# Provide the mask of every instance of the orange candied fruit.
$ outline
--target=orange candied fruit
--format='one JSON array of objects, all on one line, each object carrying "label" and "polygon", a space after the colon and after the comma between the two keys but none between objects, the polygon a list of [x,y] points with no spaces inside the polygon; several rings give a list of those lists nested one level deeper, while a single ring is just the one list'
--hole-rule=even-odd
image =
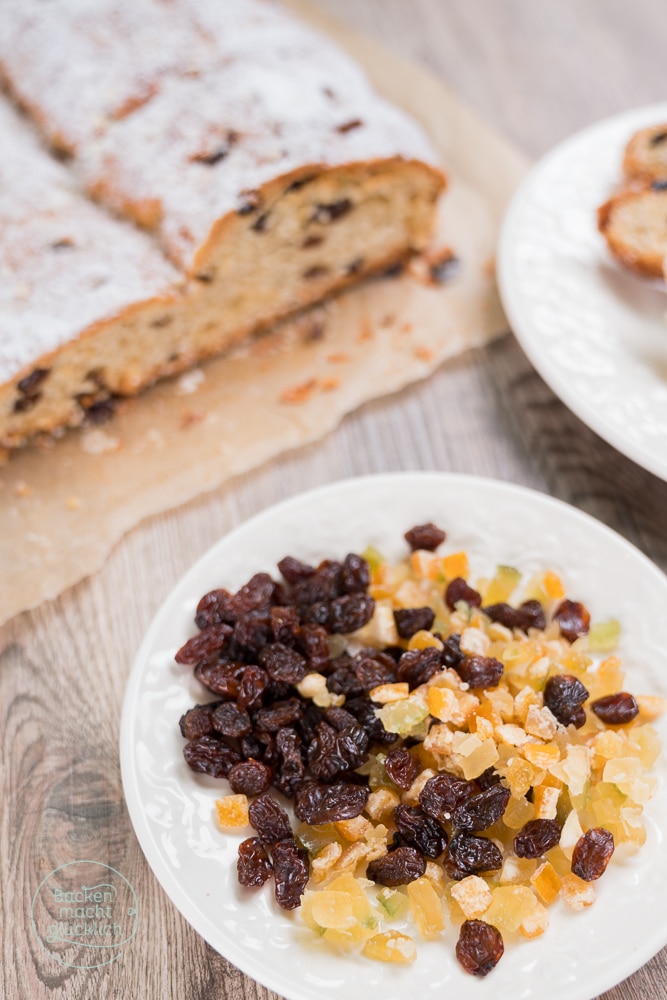
[{"label": "orange candied fruit", "polygon": [[218,819],[220,826],[226,829],[235,828],[241,828],[249,825],[248,804],[248,800],[246,794],[232,794],[223,797],[215,801]]}]

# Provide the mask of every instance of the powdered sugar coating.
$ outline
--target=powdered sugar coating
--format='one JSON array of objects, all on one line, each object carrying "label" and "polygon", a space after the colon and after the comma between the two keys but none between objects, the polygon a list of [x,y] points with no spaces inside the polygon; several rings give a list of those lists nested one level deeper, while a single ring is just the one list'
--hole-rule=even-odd
[{"label": "powdered sugar coating", "polygon": [[[179,266],[188,269],[215,222],[239,207],[243,192],[307,166],[332,166],[397,157],[435,162],[435,154],[421,131],[411,119],[376,96],[358,67],[334,45],[300,23],[269,0],[174,0],[168,5],[155,0],[57,0],[37,6],[25,0],[8,0],[10,14],[0,57],[14,92],[38,114],[53,139],[75,149],[84,183],[118,211],[141,215],[140,207],[149,204],[165,249]],[[134,22],[144,26],[132,34]]]},{"label": "powdered sugar coating", "polygon": [[4,101],[0,105],[0,222],[3,237],[0,243],[0,384],[15,377],[28,365],[77,336],[90,324],[113,316],[134,303],[166,293],[179,276],[147,236],[100,210],[79,193],[68,171],[42,148],[28,124]]}]

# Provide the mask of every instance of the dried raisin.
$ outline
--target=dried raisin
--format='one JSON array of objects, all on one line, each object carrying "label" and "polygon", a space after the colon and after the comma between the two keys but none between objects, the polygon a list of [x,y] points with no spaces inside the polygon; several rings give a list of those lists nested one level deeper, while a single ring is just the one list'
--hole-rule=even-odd
[{"label": "dried raisin", "polygon": [[502,853],[496,844],[488,838],[465,832],[459,832],[450,842],[443,860],[443,866],[450,877],[458,881],[469,875],[483,873],[500,869],[503,863]]},{"label": "dried raisin", "polygon": [[422,649],[410,650],[402,654],[398,663],[397,676],[399,681],[407,682],[411,690],[426,683],[431,677],[442,670],[441,651],[433,646]]},{"label": "dried raisin", "polygon": [[273,776],[271,768],[256,759],[250,759],[234,765],[229,771],[228,779],[233,792],[239,794],[244,794],[248,796],[257,796],[264,792],[270,787]]},{"label": "dried raisin", "polygon": [[419,795],[420,804],[427,814],[442,823],[450,819],[458,806],[467,799],[478,792],[477,786],[473,783],[447,773],[441,773],[431,778],[426,782]]},{"label": "dried raisin", "polygon": [[368,798],[368,790],[365,786],[348,783],[333,785],[308,782],[304,784],[297,790],[295,800],[295,815],[303,822],[316,825],[355,818],[363,812]]},{"label": "dried raisin", "polygon": [[188,640],[178,651],[175,655],[176,661],[180,664],[194,665],[201,659],[211,657],[223,651],[227,646],[233,630],[229,625],[222,623],[211,625],[203,630],[197,635]]},{"label": "dried raisin", "polygon": [[370,862],[367,869],[367,877],[373,881],[385,886],[392,887],[407,884],[423,876],[426,869],[426,862],[421,853],[411,846],[401,846],[380,858]]},{"label": "dried raisin", "polygon": [[498,783],[477,794],[472,796],[456,807],[452,816],[452,824],[459,829],[479,832],[487,829],[503,816],[511,795],[511,790]]},{"label": "dried raisin", "polygon": [[514,839],[514,851],[519,858],[537,859],[559,843],[561,832],[561,826],[555,820],[547,819],[534,819],[524,825]]},{"label": "dried raisin", "polygon": [[248,712],[233,702],[222,702],[214,711],[212,715],[212,722],[215,730],[227,736],[234,737],[240,737],[252,732],[252,724]]},{"label": "dried raisin", "polygon": [[306,662],[303,656],[290,647],[284,645],[280,642],[274,642],[263,646],[259,653],[259,663],[273,680],[290,684],[298,684],[303,678],[307,671]]},{"label": "dried raisin", "polygon": [[421,550],[434,551],[437,547],[445,541],[446,533],[430,522],[425,524],[415,526],[406,532],[404,537],[412,551]]},{"label": "dried raisin", "polygon": [[589,829],[577,842],[573,851],[571,869],[574,874],[585,881],[593,881],[601,877],[604,873],[614,851],[614,838],[611,832],[601,827]]},{"label": "dried raisin", "polygon": [[464,682],[468,683],[472,689],[485,689],[497,686],[504,671],[503,663],[493,657],[477,656],[465,656],[454,668]]},{"label": "dried raisin", "polygon": [[397,630],[400,637],[406,639],[411,638],[416,632],[424,630],[427,631],[431,629],[435,619],[435,612],[429,607],[419,607],[421,608],[398,609],[393,612]]},{"label": "dried raisin", "polygon": [[213,735],[205,735],[186,744],[183,750],[185,759],[191,769],[197,772],[204,773],[216,778],[227,777],[233,765],[241,761],[241,756],[222,739]]},{"label": "dried raisin", "polygon": [[463,969],[470,974],[482,977],[486,976],[498,963],[504,952],[504,946],[501,933],[496,927],[481,920],[465,920],[461,927],[456,948],[456,956]]},{"label": "dried raisin", "polygon": [[388,753],[384,762],[385,771],[393,783],[403,790],[409,789],[420,771],[420,765],[418,759],[414,756],[404,747],[397,747]]},{"label": "dried raisin", "polygon": [[315,737],[308,747],[307,756],[310,769],[315,777],[324,781],[332,781],[339,775],[361,766],[367,759],[368,736],[359,724],[338,731],[323,721],[315,727]]},{"label": "dried raisin", "polygon": [[207,705],[198,705],[186,712],[180,719],[179,724],[182,736],[188,740],[195,740],[200,737],[208,734],[212,732],[214,728],[211,717],[213,711],[217,706],[218,702]]},{"label": "dried raisin", "polygon": [[583,604],[565,598],[559,605],[554,613],[554,619],[558,624],[562,635],[571,643],[579,637],[588,633],[590,625],[590,614]]},{"label": "dried raisin", "polygon": [[241,842],[238,849],[237,872],[239,883],[246,887],[260,887],[271,877],[273,870],[266,851],[260,839],[256,837],[252,837]]},{"label": "dried raisin", "polygon": [[447,834],[438,822],[424,813],[421,808],[414,808],[407,805],[398,805],[394,812],[394,818],[398,832],[404,844],[413,847],[426,857],[435,859],[439,857],[446,848],[448,840]]},{"label": "dried raisin", "polygon": [[281,840],[292,837],[292,830],[288,815],[275,799],[265,792],[249,805],[249,818],[252,826],[258,834],[263,844],[272,845]]},{"label": "dried raisin", "polygon": [[370,582],[370,573],[368,563],[360,556],[352,553],[347,555],[343,563],[341,582],[342,590],[344,594],[351,594],[366,591]]},{"label": "dried raisin", "polygon": [[548,679],[544,689],[544,702],[560,723],[566,726],[571,724],[579,729],[585,722],[586,718],[585,711],[582,706],[589,696],[589,692],[578,678],[571,675],[554,675]]},{"label": "dried raisin", "polygon": [[298,846],[294,838],[288,838],[274,844],[272,850],[272,860],[275,883],[275,894],[278,904],[284,909],[296,909],[299,905],[309,877],[308,853]]},{"label": "dried raisin", "polygon": [[600,719],[608,725],[622,725],[631,722],[639,713],[639,707],[633,695],[627,692],[620,692],[600,698],[591,703],[590,708]]},{"label": "dried raisin", "polygon": [[302,580],[312,577],[316,572],[315,567],[310,566],[291,556],[287,556],[280,560],[277,565],[279,570],[286,581],[291,584],[295,584]]},{"label": "dried raisin", "polygon": [[462,601],[473,607],[480,607],[482,602],[481,595],[471,587],[467,583],[462,577],[457,577],[450,581],[445,591],[445,601],[449,609],[453,611],[457,603]]}]

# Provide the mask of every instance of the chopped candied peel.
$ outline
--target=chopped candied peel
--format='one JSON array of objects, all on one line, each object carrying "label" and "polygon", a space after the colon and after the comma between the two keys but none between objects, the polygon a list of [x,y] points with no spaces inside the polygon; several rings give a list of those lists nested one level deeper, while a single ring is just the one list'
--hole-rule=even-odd
[{"label": "chopped candied peel", "polygon": [[[248,784],[248,794],[225,795],[215,803],[220,827],[232,831],[252,823],[258,836],[243,841],[243,884],[259,886],[273,877],[277,901],[288,910],[299,906],[303,923],[328,946],[381,962],[410,963],[417,957],[416,940],[447,941],[460,926],[457,956],[466,971],[485,976],[503,955],[503,938],[533,939],[547,932],[551,906],[583,910],[595,902],[595,882],[604,872],[616,846],[639,849],[647,837],[641,813],[657,787],[650,770],[662,749],[652,722],[666,709],[665,701],[653,694],[629,694],[616,648],[621,630],[617,620],[595,622],[584,605],[568,597],[564,580],[550,569],[525,580],[517,568],[503,564],[483,578],[475,577],[466,551],[445,552],[446,532],[428,522],[405,533],[410,550],[400,564],[390,564],[376,548],[313,568],[289,556],[279,563],[285,585],[259,573],[234,596],[221,589],[204,596],[197,609],[198,635],[181,649],[179,662],[194,663],[196,676],[220,700],[194,708],[181,719],[186,761],[196,771],[230,779],[234,792]],[[293,801],[298,825],[266,790],[267,773],[273,786]],[[283,401],[302,402],[316,387],[308,382]],[[243,649],[243,664],[226,654],[229,647]]]}]

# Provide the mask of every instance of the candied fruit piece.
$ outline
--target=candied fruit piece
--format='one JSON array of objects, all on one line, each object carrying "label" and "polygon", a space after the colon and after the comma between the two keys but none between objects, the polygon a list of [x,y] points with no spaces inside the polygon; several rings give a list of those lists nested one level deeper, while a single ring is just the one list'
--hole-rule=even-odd
[{"label": "candied fruit piece", "polygon": [[521,573],[513,567],[504,565],[499,565],[484,594],[484,603],[493,605],[502,602],[507,602],[518,585],[521,579]]},{"label": "candied fruit piece", "polygon": [[544,933],[548,929],[549,923],[549,915],[547,910],[543,904],[536,900],[533,910],[522,919],[519,929],[523,936],[530,939],[537,937]]},{"label": "candied fruit piece", "polygon": [[558,802],[560,795],[560,790],[557,788],[541,785],[533,789],[533,802],[535,810],[535,818],[540,819],[556,819]]},{"label": "candied fruit piece", "polygon": [[593,904],[596,898],[595,889],[592,883],[583,880],[573,873],[568,873],[563,876],[562,881],[562,897],[565,903],[574,910],[581,910]]},{"label": "candied fruit piece", "polygon": [[408,650],[414,650],[430,648],[434,648],[440,650],[444,649],[442,641],[430,632],[424,630],[420,630],[413,634],[408,641]]},{"label": "candied fruit piece", "polygon": [[446,579],[451,580],[458,578],[467,578],[470,571],[468,558],[466,552],[462,551],[443,556],[440,562],[441,571]]},{"label": "candied fruit piece", "polygon": [[560,848],[567,858],[571,859],[573,850],[576,844],[584,833],[580,822],[578,813],[574,808],[568,815],[562,828],[559,841]]},{"label": "candied fruit piece", "polygon": [[407,915],[409,907],[409,901],[407,896],[403,891],[398,888],[393,887],[383,887],[379,892],[377,896],[377,902],[384,912],[389,920],[397,920],[402,919]]},{"label": "candied fruit piece", "polygon": [[482,916],[491,903],[492,897],[490,888],[484,879],[476,875],[469,875],[451,886],[451,895],[458,905],[467,919],[478,918]]},{"label": "candied fruit piece", "polygon": [[233,794],[222,797],[215,802],[218,820],[221,827],[226,829],[241,828],[249,825],[248,802],[248,797],[244,794]]},{"label": "candied fruit piece", "polygon": [[414,941],[408,936],[396,931],[387,931],[373,935],[367,940],[362,950],[362,955],[374,960],[392,963],[411,963],[417,958],[417,950]]},{"label": "candied fruit piece", "polygon": [[621,630],[620,623],[615,618],[608,621],[598,623],[590,627],[588,634],[588,647],[591,652],[602,653],[613,651],[616,647],[620,638]]},{"label": "candied fruit piece", "polygon": [[412,733],[429,715],[429,709],[423,698],[413,694],[410,698],[386,705],[376,711],[376,715],[381,721],[386,731],[406,736]]},{"label": "candied fruit piece", "polygon": [[428,878],[423,876],[407,885],[407,892],[411,907],[412,917],[422,936],[427,940],[434,940],[441,934],[445,927],[444,913],[441,900]]},{"label": "candied fruit piece", "polygon": [[533,887],[544,904],[551,905],[558,896],[561,890],[561,879],[554,867],[548,860],[541,864],[532,876],[530,880]]},{"label": "candied fruit piece", "polygon": [[500,886],[492,890],[492,900],[484,915],[485,921],[497,927],[503,934],[516,932],[524,920],[530,915],[537,905],[537,900],[531,889],[524,885],[516,884]]},{"label": "candied fruit piece", "polygon": [[349,927],[356,922],[353,913],[353,901],[349,894],[339,891],[323,890],[314,894],[311,909],[313,919],[320,927],[340,929]]}]

